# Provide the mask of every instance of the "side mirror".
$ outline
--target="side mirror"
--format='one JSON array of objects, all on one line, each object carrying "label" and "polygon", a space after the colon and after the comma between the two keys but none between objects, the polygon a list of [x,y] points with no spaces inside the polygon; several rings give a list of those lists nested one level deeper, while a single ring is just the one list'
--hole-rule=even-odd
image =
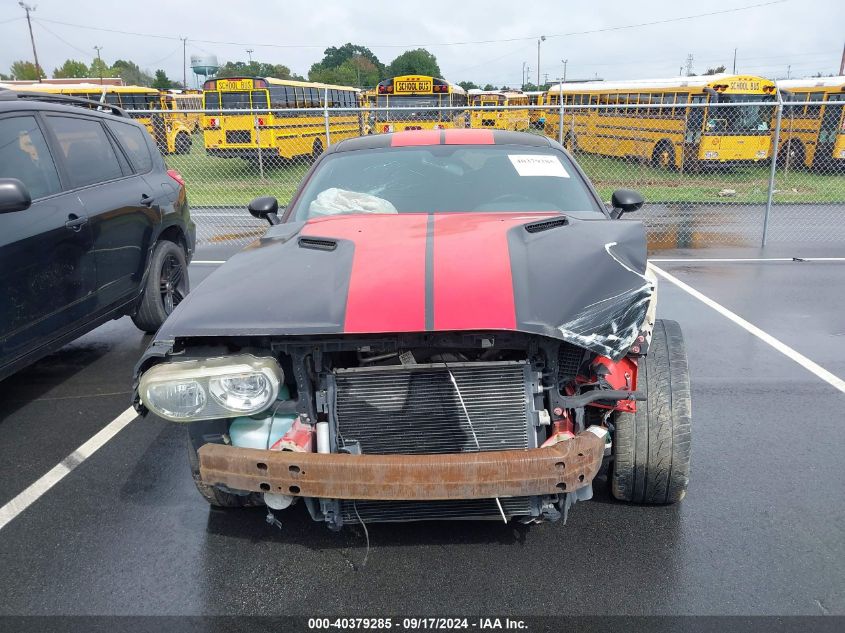
[{"label": "side mirror", "polygon": [[20,211],[27,209],[31,206],[32,201],[31,196],[27,188],[20,180],[13,178],[2,178],[0,181],[0,213],[8,213]]},{"label": "side mirror", "polygon": [[264,219],[272,226],[280,223],[278,216],[279,205],[277,199],[271,196],[255,197],[248,205],[248,209],[251,215],[259,219]]},{"label": "side mirror", "polygon": [[613,208],[611,215],[614,219],[618,219],[625,213],[633,212],[638,210],[644,205],[644,200],[641,194],[637,191],[626,189],[619,189],[613,192],[611,200],[611,204]]}]

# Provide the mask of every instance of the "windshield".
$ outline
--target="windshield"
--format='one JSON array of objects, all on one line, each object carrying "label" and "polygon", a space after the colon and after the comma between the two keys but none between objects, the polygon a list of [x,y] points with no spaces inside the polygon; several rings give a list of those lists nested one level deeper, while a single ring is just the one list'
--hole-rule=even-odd
[{"label": "windshield", "polygon": [[727,108],[709,107],[709,112],[706,131],[710,133],[728,134],[769,133],[774,105],[749,105],[752,103],[769,102],[774,102],[775,97],[770,95],[739,95],[719,94],[719,103],[741,104],[746,103],[750,104]]},{"label": "windshield", "polygon": [[250,109],[250,93],[245,91],[241,92],[222,92],[221,95],[223,109]]},{"label": "windshield", "polygon": [[559,212],[585,212],[589,215],[604,215],[582,178],[565,155],[551,148],[512,146],[437,146],[363,150],[328,156],[320,165],[303,190],[290,217],[299,220],[330,215],[358,213],[498,212],[548,211]]},{"label": "windshield", "polygon": [[[394,118],[398,119],[409,120],[432,119],[439,120],[440,114],[438,108],[440,104],[440,95],[428,95],[388,96],[379,95],[377,102],[378,107],[405,107],[420,108],[417,110],[405,110],[394,113]],[[381,110],[376,113],[377,120],[387,120],[388,112]],[[428,109],[432,107],[436,109]]]}]

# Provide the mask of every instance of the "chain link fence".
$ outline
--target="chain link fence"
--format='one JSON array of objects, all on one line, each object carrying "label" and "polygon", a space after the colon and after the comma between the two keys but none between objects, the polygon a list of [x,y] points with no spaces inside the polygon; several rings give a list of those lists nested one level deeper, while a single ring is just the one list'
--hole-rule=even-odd
[{"label": "chain link fence", "polygon": [[201,112],[202,126],[165,157],[169,167],[177,169],[185,178],[200,245],[244,245],[264,233],[267,224],[251,217],[245,207],[255,196],[274,195],[285,206],[316,157],[333,144],[355,136],[407,130],[465,128],[513,130],[545,135],[562,143],[571,152],[606,202],[617,188],[639,189],[648,203],[638,215],[647,224],[651,249],[762,245],[774,242],[820,242],[845,240],[841,218],[845,205],[845,102],[831,102],[810,111],[779,102],[750,101],[733,104],[665,104],[558,106],[514,106],[423,109],[407,108],[315,108],[267,113],[233,110]]}]

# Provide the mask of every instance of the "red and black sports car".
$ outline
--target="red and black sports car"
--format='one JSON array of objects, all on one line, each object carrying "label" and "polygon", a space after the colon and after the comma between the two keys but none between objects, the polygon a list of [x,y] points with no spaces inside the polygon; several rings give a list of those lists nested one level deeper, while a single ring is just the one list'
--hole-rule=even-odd
[{"label": "red and black sports car", "polygon": [[643,223],[619,219],[644,203],[637,192],[617,190],[609,210],[571,157],[556,142],[534,134],[454,129],[377,135],[340,142],[318,159],[284,211],[272,197],[253,200],[249,211],[272,224],[265,236],[228,261],[177,306],[137,366],[136,408],[188,426],[192,469],[200,494],[216,506],[266,505],[280,511],[301,498],[313,518],[336,528],[351,522],[445,519],[553,520],[565,515],[573,502],[591,498],[593,478],[608,461],[613,496],[626,502],[671,503],[682,499],[688,483],[690,444],[690,395],[685,352],[678,324],[655,319],[656,281],[647,268]]}]

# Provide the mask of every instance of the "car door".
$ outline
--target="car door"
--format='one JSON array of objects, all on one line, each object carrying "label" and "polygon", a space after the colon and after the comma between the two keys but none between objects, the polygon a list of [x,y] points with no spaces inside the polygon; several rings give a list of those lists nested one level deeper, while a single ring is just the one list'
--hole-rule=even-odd
[{"label": "car door", "polygon": [[125,155],[104,126],[105,117],[78,115],[61,115],[49,114],[46,121],[61,146],[69,181],[80,197],[92,231],[97,274],[97,300],[99,309],[109,309],[130,300],[137,294],[143,274],[144,263],[155,224],[159,221],[160,213],[155,207],[156,193],[129,163]]},{"label": "car door", "polygon": [[79,198],[64,187],[54,157],[48,145],[42,119],[34,110],[0,115],[0,178],[18,178],[27,187],[33,201],[28,209],[0,215],[0,342],[3,365],[68,332],[81,323],[92,310],[95,302],[96,278],[92,234]]}]

